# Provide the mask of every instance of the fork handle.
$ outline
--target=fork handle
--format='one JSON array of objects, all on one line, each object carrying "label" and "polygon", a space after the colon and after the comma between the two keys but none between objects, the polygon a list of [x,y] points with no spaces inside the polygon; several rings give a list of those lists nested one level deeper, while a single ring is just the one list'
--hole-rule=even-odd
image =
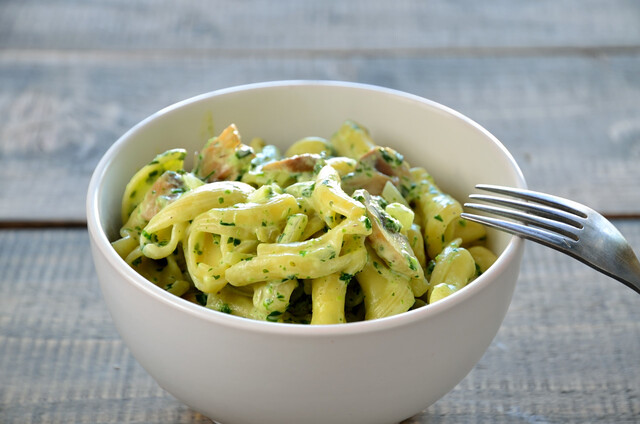
[{"label": "fork handle", "polygon": [[611,277],[616,279],[635,291],[640,294],[640,262],[633,252],[629,251],[619,259],[629,266],[620,268],[622,269],[616,270],[616,275],[610,274]]},{"label": "fork handle", "polygon": [[625,265],[611,268],[600,265],[595,256],[587,257],[579,255],[570,248],[563,247],[550,243],[546,243],[541,240],[524,236],[524,237],[530,240],[547,246],[574,258],[600,272],[622,283],[640,295],[640,262],[631,248],[627,245],[626,247],[615,252],[618,264],[623,264]]}]

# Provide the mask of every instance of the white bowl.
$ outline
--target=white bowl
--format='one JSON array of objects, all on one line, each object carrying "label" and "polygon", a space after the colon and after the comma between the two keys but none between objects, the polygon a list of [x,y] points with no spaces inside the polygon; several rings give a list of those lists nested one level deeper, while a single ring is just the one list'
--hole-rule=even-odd
[{"label": "white bowl", "polygon": [[420,97],[388,89],[351,83],[290,81],[248,85],[212,92],[176,104],[154,114],[128,131],[108,150],[96,168],[88,190],[87,213],[92,252],[103,295],[118,331],[134,356],[161,387],[192,408],[221,423],[393,423],[419,413],[447,393],[467,375],[491,343],[508,309],[518,274],[523,248],[523,240],[496,232],[488,233],[492,248],[501,253],[496,263],[473,283],[440,302],[396,316],[371,321],[338,325],[310,326],[253,321],[213,311],[178,298],[148,282],[125,263],[111,247],[120,226],[120,202],[125,185],[134,172],[159,153],[178,146],[195,152],[212,134],[235,122],[246,141],[257,135],[283,148],[305,135],[329,136],[348,118],[367,126],[375,142],[398,149],[413,166],[425,166],[443,190],[463,201],[478,182],[525,188],[524,179],[515,161],[502,144],[482,127],[451,109]]}]

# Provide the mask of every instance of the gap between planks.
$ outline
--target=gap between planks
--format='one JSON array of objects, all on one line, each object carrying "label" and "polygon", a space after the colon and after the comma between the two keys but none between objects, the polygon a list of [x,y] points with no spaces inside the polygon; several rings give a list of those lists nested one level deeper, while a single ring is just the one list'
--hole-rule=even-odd
[{"label": "gap between planks", "polygon": [[171,48],[149,49],[142,48],[122,49],[43,49],[34,48],[14,49],[0,49],[0,61],[31,63],[31,62],[84,61],[88,60],[93,61],[136,60],[141,61],[183,58],[205,59],[225,57],[230,58],[255,57],[290,58],[306,59],[335,57],[340,58],[356,57],[373,58],[387,57],[392,58],[431,57],[525,57],[566,56],[591,57],[640,54],[640,43],[631,45],[587,46],[524,46],[502,47],[479,46],[441,47],[403,47],[343,48],[220,48]]},{"label": "gap between planks", "polygon": [[0,230],[30,229],[64,229],[87,228],[87,222],[83,220],[62,220],[58,221],[38,220],[39,221],[31,220],[7,220],[5,221],[0,221]]}]

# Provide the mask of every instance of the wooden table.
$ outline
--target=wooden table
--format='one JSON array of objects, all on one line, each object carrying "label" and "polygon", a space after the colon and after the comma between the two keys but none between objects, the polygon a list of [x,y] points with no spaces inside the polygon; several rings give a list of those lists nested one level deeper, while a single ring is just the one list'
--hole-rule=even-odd
[{"label": "wooden table", "polygon": [[[444,0],[344,1],[136,1],[6,0],[0,3],[0,360],[0,423],[197,423],[210,422],[162,391],[134,360],[115,331],[100,295],[88,247],[84,203],[87,182],[98,160],[115,139],[142,118],[171,103],[207,91],[243,83],[285,79],[331,79],[370,83],[407,91],[449,105],[484,125],[512,151],[532,188],[568,197],[595,207],[612,219],[640,253],[640,3],[631,0],[449,1]],[[406,423],[623,423],[640,422],[640,298],[629,289],[569,258],[528,243],[518,287],[504,325],[480,363],[450,394]]]}]

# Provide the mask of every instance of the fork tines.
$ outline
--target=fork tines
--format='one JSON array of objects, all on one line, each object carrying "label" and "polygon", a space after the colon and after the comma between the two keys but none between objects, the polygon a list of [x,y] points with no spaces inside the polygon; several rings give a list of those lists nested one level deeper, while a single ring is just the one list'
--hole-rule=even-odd
[{"label": "fork tines", "polygon": [[542,244],[567,254],[603,273],[618,280],[640,294],[640,263],[632,248],[615,226],[595,210],[573,201],[550,195],[527,190],[488,185],[477,185],[478,189],[495,193],[501,196],[478,194],[469,195],[471,199],[482,201],[488,204],[466,203],[465,207],[496,215],[503,218],[463,213],[463,218],[502,230]]},{"label": "fork tines", "polygon": [[583,228],[583,222],[587,217],[587,213],[582,210],[582,206],[574,202],[554,196],[528,190],[481,184],[475,188],[510,197],[503,197],[481,194],[470,194],[470,199],[484,202],[490,204],[470,203],[464,203],[466,208],[472,209],[506,218],[510,220],[498,219],[488,216],[463,213],[463,218],[501,229],[514,234],[555,247],[561,246],[569,248],[572,241],[579,241],[579,230]]}]

